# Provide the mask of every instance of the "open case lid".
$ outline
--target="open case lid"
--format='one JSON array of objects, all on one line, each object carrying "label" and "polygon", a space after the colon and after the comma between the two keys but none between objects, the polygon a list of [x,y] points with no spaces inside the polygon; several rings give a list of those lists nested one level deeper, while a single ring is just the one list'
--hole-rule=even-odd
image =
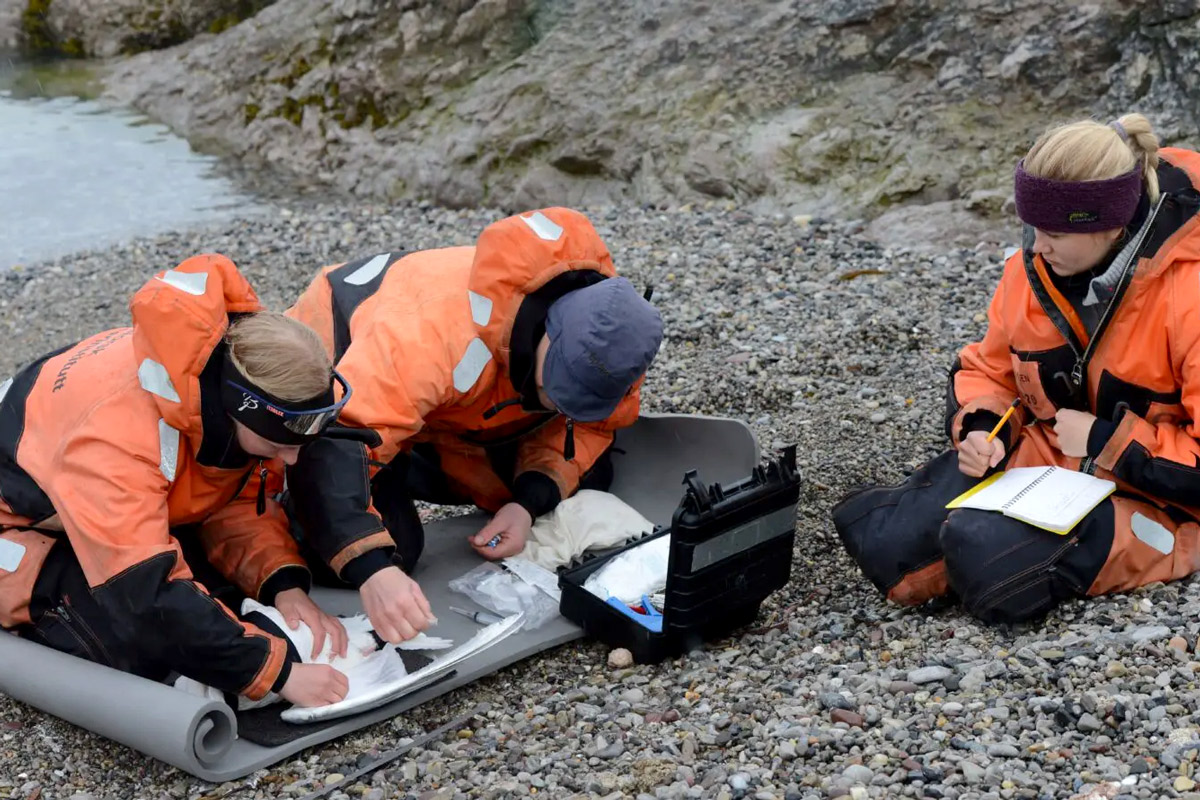
[{"label": "open case lid", "polygon": [[[609,633],[613,644],[622,637],[615,615],[629,617],[625,609],[613,606],[583,587],[589,578],[621,556],[670,536],[666,560],[666,581],[661,609],[663,631],[701,628],[744,606],[756,606],[772,591],[786,582],[790,568],[801,477],[796,467],[796,448],[792,445],[781,452],[780,457],[752,467],[749,477],[723,483],[703,484],[696,469],[686,471],[683,481],[685,489],[669,526],[656,526],[652,532],[632,538],[619,547],[596,553],[587,553],[559,570],[559,586],[564,590],[562,612],[586,627],[598,617],[616,625],[597,624],[596,630]],[[646,555],[649,560],[663,558],[662,549]]]}]

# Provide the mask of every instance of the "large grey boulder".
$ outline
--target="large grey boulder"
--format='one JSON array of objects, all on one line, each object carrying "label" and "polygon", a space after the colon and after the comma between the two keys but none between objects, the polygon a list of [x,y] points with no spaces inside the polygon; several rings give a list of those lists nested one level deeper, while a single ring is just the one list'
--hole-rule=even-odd
[{"label": "large grey boulder", "polygon": [[0,0],[0,47],[4,40],[5,5],[20,6],[16,18],[18,33],[13,39],[21,51],[38,55],[90,56],[107,57],[162,48],[182,43],[202,33],[218,33],[253,15],[273,0],[19,0]]},{"label": "large grey boulder", "polygon": [[24,7],[22,0],[0,0],[0,56],[5,57],[16,54],[20,28],[21,12]]},{"label": "large grey boulder", "polygon": [[1168,141],[1185,141],[1200,121],[1200,0],[1134,4],[1119,0],[1050,4],[1037,0],[741,0],[734,2],[595,0],[282,0],[228,31],[125,61],[111,75],[111,92],[177,128],[233,152],[367,197],[424,197],[453,206],[486,205],[515,208],[551,203],[728,201],[798,213],[873,218],[904,206],[937,203],[994,216],[1005,204],[1014,161],[1046,125],[1057,120],[1138,110],[1148,113]]}]

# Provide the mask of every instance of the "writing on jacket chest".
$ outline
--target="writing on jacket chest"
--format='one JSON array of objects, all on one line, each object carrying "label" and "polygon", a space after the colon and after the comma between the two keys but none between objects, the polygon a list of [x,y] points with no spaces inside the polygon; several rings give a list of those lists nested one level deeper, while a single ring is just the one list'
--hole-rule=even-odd
[{"label": "writing on jacket chest", "polygon": [[1172,378],[1172,371],[1165,357],[1165,347],[1157,348],[1164,356],[1156,360],[1154,346],[1136,347],[1126,343],[1121,349],[1125,355],[1121,360],[1094,358],[1088,364],[1083,385],[1077,387],[1071,378],[1078,356],[1069,345],[1036,351],[1022,351],[1014,347],[1011,352],[1016,387],[1022,401],[1039,420],[1050,420],[1060,408],[1088,411],[1103,419],[1117,421],[1126,409],[1149,421],[1182,421],[1187,414],[1180,403],[1181,391]]}]

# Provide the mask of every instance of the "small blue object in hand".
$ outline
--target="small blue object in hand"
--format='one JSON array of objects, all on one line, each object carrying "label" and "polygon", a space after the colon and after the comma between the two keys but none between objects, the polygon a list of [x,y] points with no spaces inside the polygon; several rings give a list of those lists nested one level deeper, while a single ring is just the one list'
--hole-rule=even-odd
[{"label": "small blue object in hand", "polygon": [[501,535],[497,534],[488,542],[486,546],[490,548],[494,548],[500,543],[501,539]]}]

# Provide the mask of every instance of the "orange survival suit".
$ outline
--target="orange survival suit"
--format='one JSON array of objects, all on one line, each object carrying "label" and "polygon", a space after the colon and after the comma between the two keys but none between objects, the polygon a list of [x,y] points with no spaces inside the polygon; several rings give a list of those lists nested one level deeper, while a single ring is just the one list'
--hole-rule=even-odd
[{"label": "orange survival suit", "polygon": [[[977,481],[959,474],[953,450],[917,470],[901,487],[874,487],[850,495],[834,511],[835,526],[866,575],[893,600],[911,605],[951,591],[978,617],[1009,620],[1024,619],[1048,610],[1066,596],[1103,594],[1186,576],[1200,569],[1200,218],[1200,153],[1165,147],[1157,170],[1162,197],[1153,205],[1146,194],[1119,253],[1103,267],[1105,278],[1080,286],[1074,298],[1070,280],[1055,279],[1041,257],[1030,252],[1033,229],[1026,229],[1025,247],[1009,257],[990,307],[985,338],[962,349],[949,375],[947,432],[955,446],[971,430],[990,430],[1018,395],[1022,405],[1000,435],[1008,454],[1002,467],[1057,465],[1115,481],[1118,491],[1065,536],[1055,536],[994,513],[961,509],[947,513],[943,505]],[[1083,410],[1096,415],[1084,459],[1064,456],[1053,429],[1057,409]],[[1099,293],[1105,302],[1082,301],[1085,292]]]},{"label": "orange survival suit", "polygon": [[[549,207],[533,213],[511,216],[487,226],[474,246],[382,254],[322,269],[288,313],[316,330],[354,391],[340,418],[342,424],[372,429],[382,441],[374,448],[346,441],[323,440],[307,446],[287,476],[294,517],[310,532],[317,555],[343,580],[357,586],[396,557],[406,569],[415,563],[423,541],[415,511],[379,514],[380,492],[372,493],[371,479],[383,465],[394,465],[416,449],[429,453],[459,503],[472,502],[492,512],[511,500],[521,503],[535,519],[574,492],[614,441],[614,430],[633,424],[639,413],[640,378],[607,420],[582,424],[539,407],[534,384],[535,352],[550,304],[567,293],[617,275],[608,250],[588,220],[576,210]],[[508,447],[511,462],[499,467],[494,453]]]},{"label": "orange survival suit", "polygon": [[0,622],[9,631],[96,661],[149,676],[164,677],[172,670],[226,691],[257,699],[284,684],[291,668],[285,641],[241,620],[194,579],[176,534],[189,526],[213,567],[249,596],[269,604],[280,590],[309,584],[309,574],[278,503],[266,496],[283,488],[259,486],[267,472],[236,446],[234,427],[221,408],[219,382],[225,334],[231,315],[262,310],[254,291],[229,259],[216,255],[200,255],[152,278],[131,298],[132,327],[106,331],[29,363],[0,389]]}]

